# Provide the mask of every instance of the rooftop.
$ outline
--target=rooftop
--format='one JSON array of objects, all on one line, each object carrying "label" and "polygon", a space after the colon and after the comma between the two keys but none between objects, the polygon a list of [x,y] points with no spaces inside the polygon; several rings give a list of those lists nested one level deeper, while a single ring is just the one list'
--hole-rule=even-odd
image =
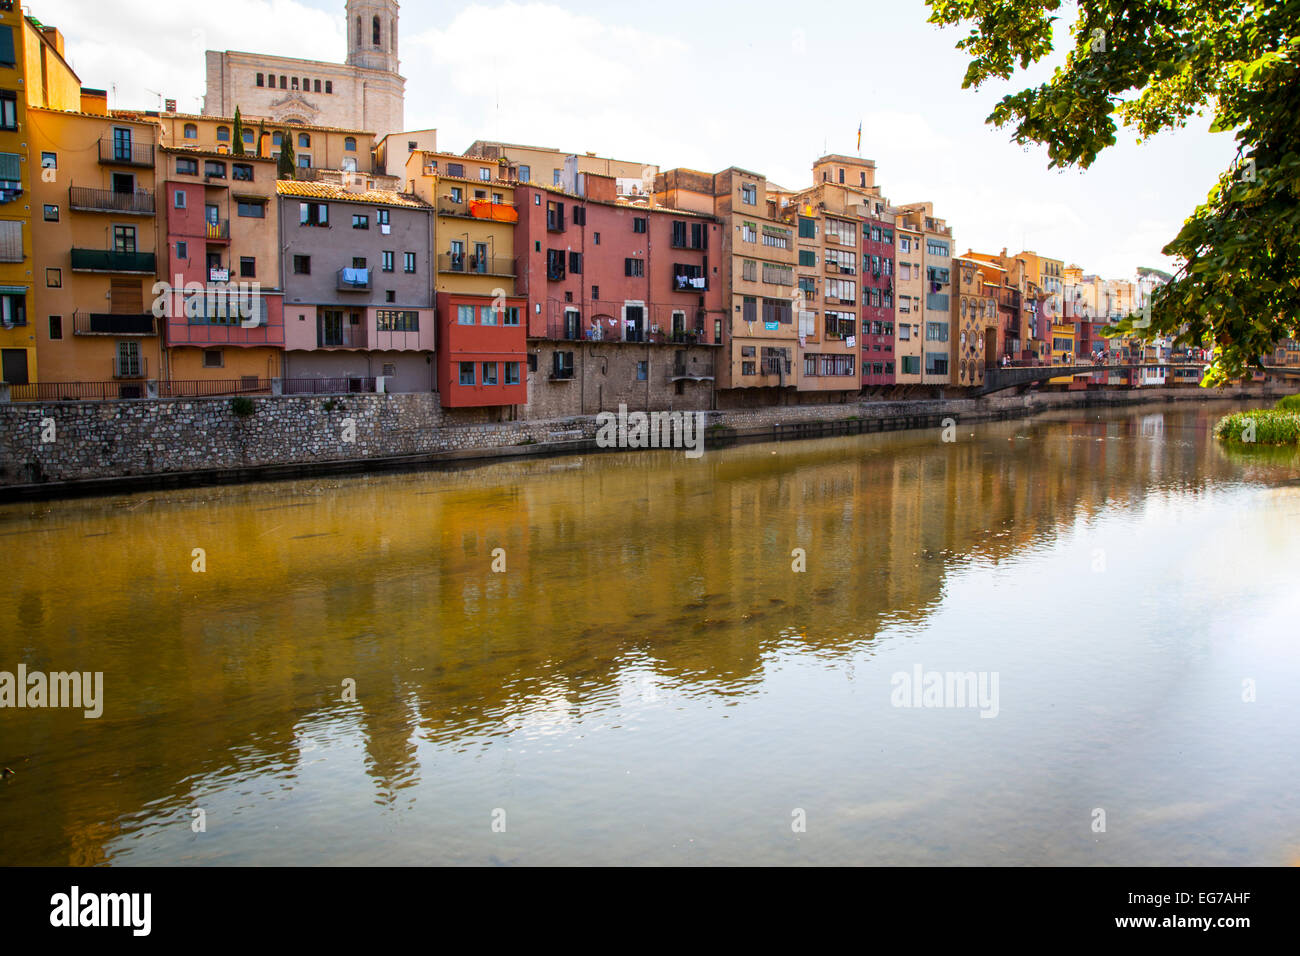
[{"label": "rooftop", "polygon": [[345,201],[376,205],[395,206],[423,210],[433,210],[432,205],[413,195],[384,190],[350,191],[343,186],[321,182],[305,182],[293,180],[278,180],[276,186],[278,195],[337,201]]}]

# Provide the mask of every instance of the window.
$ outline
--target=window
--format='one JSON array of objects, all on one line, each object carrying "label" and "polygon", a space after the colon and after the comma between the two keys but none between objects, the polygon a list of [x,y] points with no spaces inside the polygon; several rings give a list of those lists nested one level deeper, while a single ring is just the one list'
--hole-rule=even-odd
[{"label": "window", "polygon": [[498,384],[497,363],[492,362],[482,364],[483,382],[485,386],[490,385],[494,386]]},{"label": "window", "polygon": [[569,252],[569,272],[572,274],[582,274],[583,268],[583,257],[582,253],[574,252]]},{"label": "window", "polygon": [[947,353],[928,353],[926,355],[926,374],[941,375],[946,375],[948,372],[948,357]]},{"label": "window", "polygon": [[763,226],[763,245],[778,248],[785,249],[789,247],[790,233],[788,230],[779,229],[775,227]]},{"label": "window", "polygon": [[646,381],[648,377],[648,361],[642,360],[637,362],[636,371],[636,377],[638,381]]},{"label": "window", "polygon": [[505,307],[502,311],[502,326],[519,326],[520,322],[519,307]]},{"label": "window", "polygon": [[256,278],[256,257],[240,256],[240,276],[244,278]]},{"label": "window", "polygon": [[806,250],[800,249],[798,264],[805,267],[816,267],[817,262],[815,250]]},{"label": "window", "polygon": [[479,178],[483,181],[491,181],[491,170],[487,167],[479,167]]},{"label": "window", "polygon": [[855,247],[857,242],[857,227],[855,223],[829,217],[826,221],[826,236],[828,240],[837,239],[841,244]]},{"label": "window", "polygon": [[352,228],[356,229],[369,230],[369,215],[364,215],[354,214],[352,217]]},{"label": "window", "polygon": [[745,281],[757,281],[757,262],[753,260],[742,260],[742,279]]},{"label": "window", "polygon": [[565,253],[563,250],[547,249],[547,278],[551,281],[559,281],[563,279],[565,275]]},{"label": "window", "polygon": [[793,272],[791,266],[763,262],[763,282],[769,284],[785,285],[789,286],[794,284]]},{"label": "window", "polygon": [[178,241],[176,244],[176,256],[178,260],[188,260],[188,243],[185,241]]},{"label": "window", "polygon": [[464,178],[464,167],[462,163],[447,163],[447,175],[460,178]]},{"label": "window", "polygon": [[816,238],[817,234],[816,224],[815,220],[803,217],[799,217],[798,226],[798,234],[800,238]]},{"label": "window", "polygon": [[920,356],[901,356],[900,359],[901,364],[900,371],[903,374],[920,374]]},{"label": "window", "polygon": [[265,218],[265,207],[262,203],[245,201],[237,201],[237,216],[247,218]]},{"label": "window", "polygon": [[751,323],[757,321],[757,298],[752,296],[743,296],[742,318],[744,322]]},{"label": "window", "polygon": [[527,183],[531,181],[531,170],[529,165],[519,165],[519,182]]},{"label": "window", "polygon": [[495,326],[497,323],[497,314],[495,308],[490,305],[484,305],[479,307],[479,324],[483,326]]},{"label": "window", "polygon": [[632,277],[640,277],[644,275],[644,260],[639,258],[625,258],[625,276]]},{"label": "window", "polygon": [[288,81],[286,75],[280,75],[279,80],[279,85],[280,89],[287,89]]},{"label": "window", "polygon": [[198,139],[198,130],[196,124],[189,123],[184,125],[183,136],[186,139]]},{"label": "window", "polygon": [[546,205],[546,212],[547,220],[546,227],[548,231],[565,231],[565,208],[563,203],[554,201],[548,201]]},{"label": "window", "polygon": [[383,272],[390,273],[394,272],[395,268],[395,253],[392,251],[383,251],[381,255],[381,268]]},{"label": "window", "polygon": [[321,203],[300,203],[300,226],[323,227],[329,227],[329,208],[327,204]]},{"label": "window", "polygon": [[57,169],[57,154],[54,152],[41,152],[41,167],[44,169]]},{"label": "window", "polygon": [[17,96],[15,92],[7,90],[0,90],[0,129],[9,130],[18,130],[17,106]]},{"label": "window", "polygon": [[311,275],[311,257],[307,255],[293,255],[293,270],[294,274],[303,275]]},{"label": "window", "polygon": [[250,182],[254,180],[254,175],[253,166],[249,164],[239,163],[234,163],[232,166],[232,179],[236,181],[243,181]]},{"label": "window", "polygon": [[765,323],[779,322],[785,324],[793,324],[793,318],[792,303],[787,299],[764,298],[762,302],[763,310],[763,319]]},{"label": "window", "polygon": [[297,138],[297,146],[300,148],[311,148],[311,136],[307,133],[300,133]]},{"label": "window", "polygon": [[321,80],[317,79],[313,81],[313,91],[319,94],[322,90]]},{"label": "window", "polygon": [[48,222],[58,222],[60,217],[60,212],[58,204],[44,204],[44,220]]},{"label": "window", "polygon": [[553,185],[559,185],[561,181],[562,170],[557,168],[558,169],[553,169]]},{"label": "window", "polygon": [[224,367],[223,349],[207,349],[203,351],[203,368],[220,368]]},{"label": "window", "polygon": [[231,137],[230,128],[221,124],[216,130],[216,137],[219,142],[229,142]]},{"label": "window", "polygon": [[742,375],[748,376],[752,376],[756,374],[756,363],[752,361],[746,361],[741,363],[742,365]]},{"label": "window", "polygon": [[506,362],[504,365],[504,385],[518,385],[520,382],[520,362]]},{"label": "window", "polygon": [[136,252],[136,241],[137,231],[135,226],[113,226],[114,238],[114,251],[119,252],[132,253]]},{"label": "window", "polygon": [[309,169],[312,165],[312,158],[310,154],[304,153],[297,154],[298,167],[304,169]]},{"label": "window", "polygon": [[457,324],[471,326],[475,324],[475,314],[473,305],[459,305],[457,308]]},{"label": "window", "polygon": [[204,164],[204,176],[208,178],[218,178],[222,179],[226,178],[226,166],[224,162],[208,160]]},{"label": "window", "polygon": [[419,312],[412,310],[377,310],[377,331],[419,331]]},{"label": "window", "polygon": [[941,241],[927,239],[926,246],[928,255],[943,257],[948,257],[950,254],[949,244]]},{"label": "window", "polygon": [[459,384],[462,386],[473,386],[476,384],[475,377],[475,363],[471,362],[459,362]]},{"label": "window", "polygon": [[741,188],[741,197],[742,203],[749,205],[757,205],[757,192],[756,185],[752,184],[744,184]]},{"label": "window", "polygon": [[46,268],[46,283],[48,288],[62,288],[61,273],[61,268]]},{"label": "window", "polygon": [[52,340],[61,340],[63,336],[62,333],[62,316],[58,315],[52,315],[48,317],[49,325],[49,338]]},{"label": "window", "polygon": [[332,81],[327,80],[325,83],[325,94],[332,94],[333,91],[332,86]]},{"label": "window", "polygon": [[404,266],[403,271],[407,274],[414,274],[416,271],[416,254],[413,252],[404,252]]},{"label": "window", "polygon": [[647,217],[633,217],[633,233],[647,233]]},{"label": "window", "polygon": [[742,224],[742,240],[746,242],[756,242],[758,238],[757,228],[754,223],[746,222]]},{"label": "window", "polygon": [[299,78],[295,76],[290,79],[292,90],[299,90]]},{"label": "window", "polygon": [[258,87],[264,87],[264,74],[259,72],[260,73],[256,73],[255,80],[255,85]]},{"label": "window", "polygon": [[385,209],[376,210],[376,223],[381,226],[386,226],[390,224],[390,211]]}]

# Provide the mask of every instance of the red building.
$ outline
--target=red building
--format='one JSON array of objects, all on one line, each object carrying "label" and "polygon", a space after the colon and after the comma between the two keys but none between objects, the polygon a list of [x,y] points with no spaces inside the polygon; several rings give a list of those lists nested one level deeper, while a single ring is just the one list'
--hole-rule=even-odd
[{"label": "red building", "polygon": [[269,158],[168,147],[159,150],[163,181],[160,227],[166,238],[158,269],[164,284],[157,289],[167,352],[166,381],[268,379],[280,376],[284,339],[275,161]]},{"label": "red building", "polygon": [[863,386],[883,386],[895,384],[894,326],[895,322],[894,299],[895,249],[893,225],[880,220],[863,219],[861,226],[862,261],[861,354],[861,381]]},{"label": "red building", "polygon": [[487,407],[526,404],[528,400],[526,366],[526,328],[524,320],[528,302],[521,297],[496,297],[454,292],[439,292],[436,305],[439,333],[437,354],[440,403],[445,408]]},{"label": "red building", "polygon": [[645,343],[717,344],[723,310],[718,263],[720,247],[719,224],[711,217],[679,210],[657,209],[616,202],[613,179],[584,175],[585,195],[521,185],[516,191],[519,214],[515,243],[520,265],[520,284],[529,302],[528,334],[530,338]]}]

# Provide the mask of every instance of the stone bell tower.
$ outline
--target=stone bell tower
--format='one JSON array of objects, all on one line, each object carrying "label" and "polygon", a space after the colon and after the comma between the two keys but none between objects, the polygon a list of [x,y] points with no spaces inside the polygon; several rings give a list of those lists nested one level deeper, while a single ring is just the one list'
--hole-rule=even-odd
[{"label": "stone bell tower", "polygon": [[365,69],[375,70],[395,75],[399,73],[398,38],[399,4],[394,0],[348,0],[346,5],[348,25],[348,49],[347,64]]}]

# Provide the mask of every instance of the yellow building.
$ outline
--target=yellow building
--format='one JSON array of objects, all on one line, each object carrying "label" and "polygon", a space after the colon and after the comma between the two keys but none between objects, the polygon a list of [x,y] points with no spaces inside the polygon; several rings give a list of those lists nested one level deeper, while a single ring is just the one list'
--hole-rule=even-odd
[{"label": "yellow building", "polygon": [[42,175],[33,182],[33,207],[43,211],[34,231],[34,267],[41,313],[36,326],[43,381],[112,383],[103,397],[143,397],[147,380],[157,378],[162,366],[159,330],[152,311],[154,285],[157,273],[155,203],[156,125],[148,121],[108,115],[106,92],[82,89],[78,112],[41,107],[27,110],[32,153],[41,157]]},{"label": "yellow building", "polygon": [[952,303],[952,346],[950,367],[951,383],[960,386],[977,386],[983,384],[985,368],[998,362],[998,286],[986,282],[981,268],[989,265],[973,259],[954,257],[952,261],[955,288]]},{"label": "yellow building", "polygon": [[921,336],[921,383],[928,385],[945,385],[950,383],[950,363],[952,328],[951,300],[954,286],[952,275],[954,249],[952,230],[943,219],[934,216],[932,202],[922,202],[900,206],[896,214],[897,225],[907,229],[914,242],[919,235],[919,248],[914,250],[911,257],[912,273],[915,281],[918,261],[921,269],[921,316],[916,315],[916,301],[912,303],[913,333],[919,323]]},{"label": "yellow building", "polygon": [[[32,193],[33,171],[27,110],[33,98],[39,106],[45,91],[46,64],[62,65],[62,39],[55,30],[41,27],[25,17],[20,2],[0,5],[0,381],[15,387],[38,382],[36,315],[33,295],[34,273],[32,227]],[[55,68],[55,91],[60,91]]]},{"label": "yellow building", "polygon": [[492,297],[499,288],[507,296],[514,296],[517,272],[514,238],[518,216],[515,206],[515,167],[494,160],[474,159],[451,153],[417,150],[407,155],[404,177],[408,190],[435,207],[435,291],[440,294],[455,293]]}]

